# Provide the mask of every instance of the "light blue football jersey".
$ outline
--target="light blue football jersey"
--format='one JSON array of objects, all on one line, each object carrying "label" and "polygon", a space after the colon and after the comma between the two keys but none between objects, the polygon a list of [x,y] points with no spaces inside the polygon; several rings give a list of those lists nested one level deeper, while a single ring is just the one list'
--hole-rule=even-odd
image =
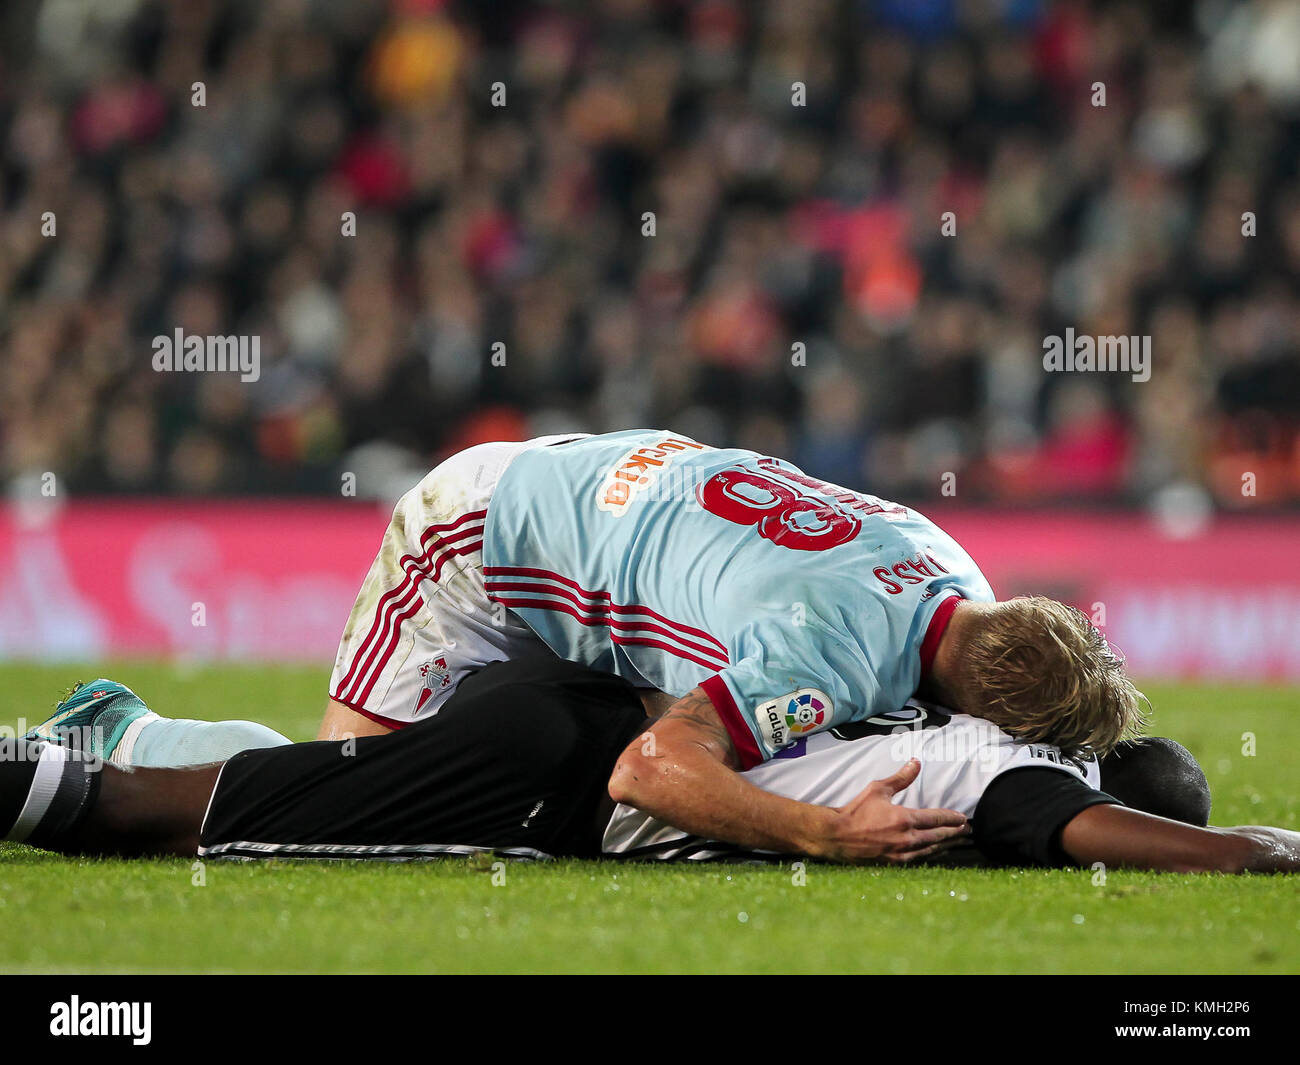
[{"label": "light blue football jersey", "polygon": [[507,607],[560,656],[678,696],[702,684],[731,734],[744,766],[756,765],[808,733],[898,710],[914,692],[952,609],[959,600],[993,601],[993,591],[975,563],[954,540],[917,511],[810,477],[788,462],[741,449],[709,447],[667,430],[630,430],[524,451],[505,470],[487,508],[483,552],[488,598]]}]

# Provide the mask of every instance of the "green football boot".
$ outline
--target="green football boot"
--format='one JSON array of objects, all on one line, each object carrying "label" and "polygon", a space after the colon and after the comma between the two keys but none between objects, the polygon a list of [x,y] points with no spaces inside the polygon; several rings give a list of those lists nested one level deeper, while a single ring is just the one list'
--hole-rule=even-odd
[{"label": "green football boot", "polygon": [[79,683],[57,704],[53,714],[39,725],[27,732],[23,738],[59,744],[107,760],[123,737],[128,727],[142,716],[152,713],[143,701],[126,686],[105,678],[101,678],[89,683]]}]

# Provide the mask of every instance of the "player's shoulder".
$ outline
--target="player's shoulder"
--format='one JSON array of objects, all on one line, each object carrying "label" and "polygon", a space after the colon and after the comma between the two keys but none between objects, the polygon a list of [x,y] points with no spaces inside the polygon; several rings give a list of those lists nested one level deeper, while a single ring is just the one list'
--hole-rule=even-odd
[{"label": "player's shoulder", "polygon": [[928,701],[912,698],[900,709],[837,725],[827,731],[825,744],[887,736],[894,737],[898,758],[918,757],[924,766],[929,763],[953,766],[962,772],[978,774],[986,784],[1012,769],[1035,766],[1064,771],[1095,787],[1100,786],[1096,760],[1088,756],[1069,756],[1053,745],[1020,741],[986,719],[956,711]]},{"label": "player's shoulder", "polygon": [[982,718],[964,714],[954,714],[952,718],[955,728],[969,736],[982,761],[980,768],[987,783],[1015,769],[1037,767],[1064,772],[1095,788],[1101,786],[1097,760],[1089,754],[1067,755],[1054,744],[1025,742],[1010,735],[996,725]]}]

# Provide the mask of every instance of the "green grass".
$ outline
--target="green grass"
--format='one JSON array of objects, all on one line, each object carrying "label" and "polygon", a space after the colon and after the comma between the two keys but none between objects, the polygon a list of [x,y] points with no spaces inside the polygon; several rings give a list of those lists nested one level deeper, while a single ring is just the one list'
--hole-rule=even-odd
[{"label": "green grass", "polygon": [[[508,865],[501,885],[487,864],[460,860],[423,864],[208,863],[199,876],[190,861],[75,861],[5,844],[0,851],[0,972],[782,972],[973,973],[1000,972],[1274,973],[1300,970],[1300,881],[1295,877],[1232,877],[1111,872],[1099,887],[1089,872],[922,868],[852,869],[809,865],[804,886],[794,886],[789,867],[667,866],[575,862]],[[1300,797],[1295,770],[1300,742],[1300,695],[1293,688],[1152,687],[1155,731],[1177,737],[1201,759],[1215,792],[1214,824],[1263,823],[1300,828]],[[41,719],[61,687],[105,673],[132,685],[161,713],[210,718],[242,716],[266,722],[296,739],[311,738],[322,705],[324,677],[317,669],[158,666],[126,663],[104,668],[0,666],[8,722]],[[1242,755],[1244,732],[1254,733],[1255,756]]]}]

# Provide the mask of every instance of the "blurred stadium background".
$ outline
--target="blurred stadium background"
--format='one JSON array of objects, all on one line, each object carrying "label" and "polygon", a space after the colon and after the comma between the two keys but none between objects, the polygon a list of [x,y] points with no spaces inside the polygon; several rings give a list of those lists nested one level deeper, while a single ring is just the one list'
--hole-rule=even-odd
[{"label": "blurred stadium background", "polygon": [[[1117,3],[1032,0],[606,0],[588,3],[302,0],[8,0],[0,14],[0,469],[10,499],[0,515],[0,657],[328,660],[392,500],[442,457],[478,441],[654,425],[791,458],[819,476],[923,507],[967,544],[1003,595],[1032,590],[1067,597],[1092,613],[1143,676],[1300,680],[1300,32],[1300,4],[1283,0]],[[260,336],[261,378],[153,372],[151,338],[180,328],[188,334]],[[1070,328],[1082,335],[1150,335],[1152,378],[1043,372],[1043,338]]]}]

